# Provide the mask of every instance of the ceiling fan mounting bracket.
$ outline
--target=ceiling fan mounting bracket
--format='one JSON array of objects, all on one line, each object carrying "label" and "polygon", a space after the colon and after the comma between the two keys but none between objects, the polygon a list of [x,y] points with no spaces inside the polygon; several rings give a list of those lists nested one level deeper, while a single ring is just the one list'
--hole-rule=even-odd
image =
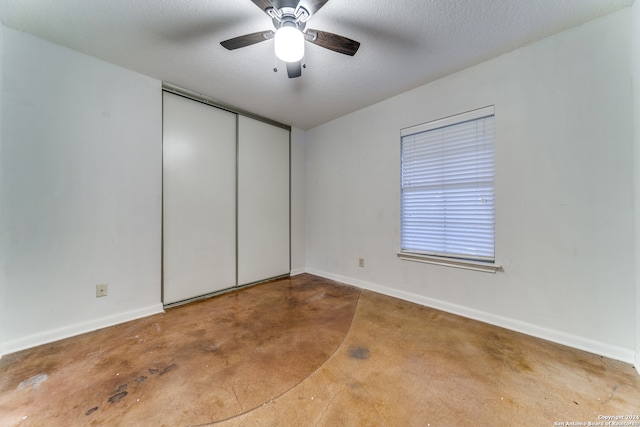
[{"label": "ceiling fan mounting bracket", "polygon": [[317,39],[318,35],[319,34],[315,31],[313,30],[309,30],[304,33],[304,35],[306,40],[312,42],[313,42]]},{"label": "ceiling fan mounting bracket", "polygon": [[295,14],[296,18],[299,22],[304,23],[311,17],[310,13],[303,7],[299,5],[295,12]]}]

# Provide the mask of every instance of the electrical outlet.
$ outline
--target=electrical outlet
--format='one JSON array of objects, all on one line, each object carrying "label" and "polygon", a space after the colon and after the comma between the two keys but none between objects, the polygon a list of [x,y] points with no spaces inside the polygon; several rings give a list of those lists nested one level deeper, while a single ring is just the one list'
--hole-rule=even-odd
[{"label": "electrical outlet", "polygon": [[96,297],[102,297],[107,296],[108,292],[108,285],[106,284],[100,284],[96,285]]},{"label": "electrical outlet", "polygon": [[359,258],[359,267],[364,268],[365,264],[365,259],[363,258]]}]

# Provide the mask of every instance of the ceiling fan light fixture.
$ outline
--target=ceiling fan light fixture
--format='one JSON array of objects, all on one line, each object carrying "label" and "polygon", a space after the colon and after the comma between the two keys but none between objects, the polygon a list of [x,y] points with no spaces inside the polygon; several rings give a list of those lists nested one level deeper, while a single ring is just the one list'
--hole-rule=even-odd
[{"label": "ceiling fan light fixture", "polygon": [[304,56],[304,35],[297,27],[289,25],[284,25],[276,31],[274,38],[275,54],[280,60],[286,62],[299,62]]},{"label": "ceiling fan light fixture", "polygon": [[273,38],[275,54],[277,59],[286,63],[287,74],[289,78],[300,77],[304,68],[305,44],[307,42],[341,54],[352,56],[358,51],[360,43],[349,38],[325,31],[309,29],[306,28],[307,21],[330,0],[250,0],[271,18],[273,26],[277,31],[264,31],[251,33],[236,37],[220,42],[222,46],[228,50],[233,50],[253,45]]}]

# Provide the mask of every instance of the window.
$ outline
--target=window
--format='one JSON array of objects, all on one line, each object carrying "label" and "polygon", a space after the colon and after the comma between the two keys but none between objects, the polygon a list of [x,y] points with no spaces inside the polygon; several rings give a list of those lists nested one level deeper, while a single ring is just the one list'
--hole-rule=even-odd
[{"label": "window", "polygon": [[494,108],[492,106],[401,130],[401,252],[399,256],[403,258],[495,272],[494,263],[495,206],[494,185]]}]

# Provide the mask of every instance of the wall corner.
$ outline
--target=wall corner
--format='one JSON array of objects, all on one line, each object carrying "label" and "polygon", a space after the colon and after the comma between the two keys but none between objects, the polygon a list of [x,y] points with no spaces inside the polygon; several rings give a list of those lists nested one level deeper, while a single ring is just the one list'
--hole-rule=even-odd
[{"label": "wall corner", "polygon": [[635,264],[636,303],[635,305],[636,311],[635,367],[640,375],[640,260],[638,255],[640,254],[640,2],[636,0],[632,6],[632,41],[631,45],[632,49],[631,57],[632,63],[633,101],[634,135],[634,188],[635,200],[634,207],[635,229]]},{"label": "wall corner", "polygon": [[305,235],[306,223],[305,219],[306,215],[306,170],[305,166],[306,158],[306,132],[297,128],[292,128],[291,133],[291,154],[290,158],[291,164],[291,186],[290,190],[291,204],[291,274],[294,275],[304,271],[306,264],[306,240]]}]

